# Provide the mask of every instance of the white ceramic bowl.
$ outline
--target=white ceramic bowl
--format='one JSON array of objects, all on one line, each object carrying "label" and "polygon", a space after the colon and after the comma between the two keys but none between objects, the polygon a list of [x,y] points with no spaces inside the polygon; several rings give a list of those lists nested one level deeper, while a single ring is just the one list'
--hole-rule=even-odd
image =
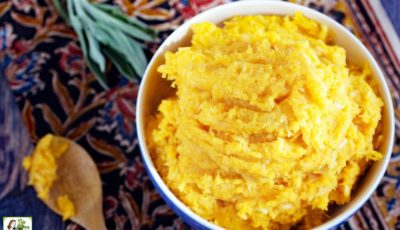
[{"label": "white ceramic bowl", "polygon": [[181,216],[185,221],[197,229],[222,229],[222,228],[204,219],[193,212],[174,195],[164,182],[158,173],[153,163],[146,143],[145,132],[146,119],[156,112],[160,101],[173,93],[168,82],[162,79],[155,69],[164,62],[164,52],[169,51],[176,51],[178,47],[190,45],[190,25],[206,21],[218,23],[237,15],[252,15],[256,14],[269,15],[292,15],[296,12],[301,12],[307,17],[315,20],[327,26],[333,31],[335,43],[346,49],[349,62],[361,65],[368,62],[380,87],[380,95],[384,101],[383,116],[383,130],[384,142],[380,150],[384,155],[383,159],[374,163],[360,181],[356,190],[352,195],[352,199],[347,205],[335,207],[329,210],[331,218],[315,229],[329,229],[340,224],[347,219],[359,209],[371,195],[379,183],[387,167],[391,154],[394,136],[394,118],[392,102],[389,90],[383,74],[378,65],[370,53],[356,37],[345,28],[330,18],[314,10],[298,5],[284,2],[270,1],[242,1],[219,6],[204,12],[196,16],[182,25],[167,38],[157,51],[148,66],[140,86],[137,104],[137,128],[139,141],[145,166],[151,179],[163,198],[177,214]]}]

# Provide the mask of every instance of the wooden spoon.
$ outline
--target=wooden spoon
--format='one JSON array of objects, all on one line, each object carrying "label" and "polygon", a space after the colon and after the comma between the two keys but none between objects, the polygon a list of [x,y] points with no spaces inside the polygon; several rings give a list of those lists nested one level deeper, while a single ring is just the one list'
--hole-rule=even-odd
[{"label": "wooden spoon", "polygon": [[81,146],[74,142],[64,138],[63,139],[69,143],[68,149],[57,160],[57,178],[50,189],[49,198],[45,203],[51,209],[56,213],[61,214],[57,207],[57,196],[68,195],[69,199],[74,203],[76,215],[70,219],[88,230],[106,230],[102,207],[102,191],[101,182],[98,170],[92,159],[86,151]]}]

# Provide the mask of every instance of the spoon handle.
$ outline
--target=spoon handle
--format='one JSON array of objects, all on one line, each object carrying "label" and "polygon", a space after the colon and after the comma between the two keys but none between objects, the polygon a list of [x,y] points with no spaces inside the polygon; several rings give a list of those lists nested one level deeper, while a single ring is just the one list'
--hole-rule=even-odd
[{"label": "spoon handle", "polygon": [[90,208],[90,209],[83,213],[80,213],[80,215],[72,218],[73,221],[79,224],[88,230],[105,230],[107,229],[105,223],[102,210],[101,203],[102,202],[95,202],[95,205]]}]

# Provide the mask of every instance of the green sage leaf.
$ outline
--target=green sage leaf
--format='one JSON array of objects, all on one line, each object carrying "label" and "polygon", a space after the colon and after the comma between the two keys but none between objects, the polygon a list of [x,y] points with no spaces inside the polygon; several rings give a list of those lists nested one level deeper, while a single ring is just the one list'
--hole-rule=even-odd
[{"label": "green sage leaf", "polygon": [[105,54],[115,66],[121,74],[129,80],[135,80],[134,75],[135,77],[135,73],[131,66],[122,56],[118,51],[116,51],[109,47],[104,47],[103,51],[104,51]]},{"label": "green sage leaf", "polygon": [[53,4],[55,9],[64,20],[68,23],[69,23],[68,13],[67,12],[64,8],[63,4],[62,4],[61,0],[53,0]]},{"label": "green sage leaf", "polygon": [[134,80],[138,77],[142,77],[146,68],[147,60],[144,50],[146,47],[134,38],[145,41],[153,41],[157,34],[145,24],[136,19],[128,17],[117,7],[105,4],[99,4],[91,3],[87,0],[67,0],[67,11],[63,7],[62,0],[53,0],[55,8],[60,14],[74,29],[78,36],[79,41],[87,66],[94,75],[102,87],[107,88],[107,80],[105,75],[106,67],[106,56],[123,76],[130,80]]},{"label": "green sage leaf", "polygon": [[91,34],[86,31],[86,36],[88,40],[89,48],[89,55],[92,60],[96,63],[97,63],[100,69],[100,71],[105,72],[105,59],[103,55],[100,50],[100,46],[98,42]]},{"label": "green sage leaf", "polygon": [[114,30],[118,29],[131,36],[145,41],[153,41],[153,36],[150,35],[144,32],[136,27],[131,25],[132,24],[125,23],[113,17],[110,17],[108,14],[101,10],[93,6],[87,2],[83,2],[82,6],[90,15],[92,17],[99,23],[103,23],[110,26],[109,30],[110,29]]},{"label": "green sage leaf", "polygon": [[147,59],[143,49],[142,50],[141,44],[136,41],[132,39],[129,39],[128,41],[130,44],[131,49],[132,47],[132,52],[134,53],[130,54],[135,57],[136,57],[136,61],[138,64],[137,73],[141,79],[143,77],[145,70],[147,66]]},{"label": "green sage leaf", "polygon": [[112,47],[124,54],[127,59],[132,66],[138,76],[141,77],[143,76],[146,65],[147,60],[146,59],[142,59],[143,55],[137,55],[136,51],[137,49],[137,44],[133,43],[131,43],[132,39],[130,39],[122,34],[122,33],[118,31],[114,31],[116,32],[112,33],[118,40],[120,42],[112,44]]},{"label": "green sage leaf", "polygon": [[76,17],[75,12],[75,11],[73,3],[76,0],[71,0],[67,1],[67,6],[69,14],[69,20],[71,24],[75,31],[83,29],[82,28],[82,26],[78,17]]},{"label": "green sage leaf", "polygon": [[85,60],[87,65],[90,70],[94,75],[99,83],[103,88],[107,89],[108,87],[106,83],[106,79],[105,75],[99,68],[90,58],[88,48],[87,40],[83,31],[83,28],[78,17],[74,14],[80,12],[82,12],[79,7],[81,7],[79,5],[75,4],[76,0],[68,0],[67,5],[69,13],[69,17],[72,25],[74,29],[78,36],[79,41]]},{"label": "green sage leaf", "polygon": [[84,23],[83,23],[88,31],[90,31],[91,35],[96,38],[99,42],[105,46],[111,46],[117,42],[111,35],[112,32],[109,31],[108,27],[102,24],[96,23],[92,21],[88,21],[84,20]]},{"label": "green sage leaf", "polygon": [[120,20],[138,28],[139,29],[148,34],[154,39],[155,39],[156,35],[155,31],[151,29],[144,23],[134,18],[128,17],[125,13],[121,11],[119,7],[111,5],[105,4],[95,4],[93,5],[100,9]]}]

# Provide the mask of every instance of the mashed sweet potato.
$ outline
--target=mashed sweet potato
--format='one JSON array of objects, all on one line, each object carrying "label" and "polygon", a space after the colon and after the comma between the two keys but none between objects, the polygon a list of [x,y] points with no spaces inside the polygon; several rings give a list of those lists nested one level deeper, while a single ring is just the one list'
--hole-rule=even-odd
[{"label": "mashed sweet potato", "polygon": [[75,206],[74,204],[68,196],[68,195],[57,196],[57,207],[62,215],[62,217],[64,221],[76,215]]},{"label": "mashed sweet potato", "polygon": [[[66,152],[69,147],[69,143],[64,139],[51,134],[47,134],[39,140],[32,154],[24,158],[23,162],[23,166],[29,173],[29,179],[28,184],[34,187],[38,195],[38,197],[45,201],[49,200],[49,195],[51,188],[56,180],[58,179],[57,172],[57,160]],[[57,207],[63,218],[64,221],[75,215],[75,207],[73,203],[67,195],[57,196]]]},{"label": "mashed sweet potato", "polygon": [[48,134],[39,140],[37,145],[32,155],[25,157],[23,161],[23,166],[29,173],[29,179],[28,184],[33,185],[38,194],[38,197],[44,200],[48,200],[50,189],[54,182],[57,178],[57,160],[68,148],[68,143],[57,137],[50,134]]},{"label": "mashed sweet potato", "polygon": [[377,95],[376,85],[371,81],[371,73],[368,67],[353,66],[346,61],[346,53],[344,49],[331,43],[328,28],[298,13],[291,17],[271,16],[239,16],[226,21],[221,28],[210,23],[192,25],[193,34],[191,46],[180,48],[176,53],[165,53],[165,63],[158,68],[163,77],[171,81],[171,86],[176,88],[176,96],[163,100],[159,106],[159,113],[150,119],[146,127],[147,140],[153,160],[164,181],[175,194],[196,213],[208,220],[229,229],[286,229],[302,221],[307,225],[317,225],[330,203],[343,204],[349,201],[354,184],[369,162],[380,159],[382,155],[374,149],[373,142],[375,131],[381,118],[382,101]]}]

